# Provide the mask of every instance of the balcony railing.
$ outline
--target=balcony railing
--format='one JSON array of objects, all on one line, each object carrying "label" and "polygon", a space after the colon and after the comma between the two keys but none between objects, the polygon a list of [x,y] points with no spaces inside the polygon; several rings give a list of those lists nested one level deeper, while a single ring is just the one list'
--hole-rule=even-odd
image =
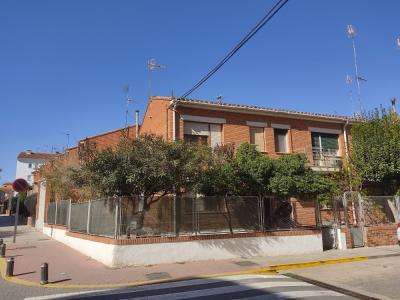
[{"label": "balcony railing", "polygon": [[328,168],[340,168],[342,165],[342,159],[338,154],[338,150],[334,149],[314,148],[312,149],[313,157],[313,161],[312,165],[315,167]]}]

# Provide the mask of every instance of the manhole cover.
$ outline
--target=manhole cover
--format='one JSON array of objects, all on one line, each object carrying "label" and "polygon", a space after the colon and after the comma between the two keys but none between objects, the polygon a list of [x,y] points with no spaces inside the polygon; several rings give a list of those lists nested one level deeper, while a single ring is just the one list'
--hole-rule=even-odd
[{"label": "manhole cover", "polygon": [[258,264],[251,261],[237,261],[239,262],[234,262],[234,264],[241,266],[253,266],[258,265]]},{"label": "manhole cover", "polygon": [[150,280],[164,279],[171,278],[170,274],[166,272],[156,272],[154,273],[150,273],[146,274],[146,277]]}]

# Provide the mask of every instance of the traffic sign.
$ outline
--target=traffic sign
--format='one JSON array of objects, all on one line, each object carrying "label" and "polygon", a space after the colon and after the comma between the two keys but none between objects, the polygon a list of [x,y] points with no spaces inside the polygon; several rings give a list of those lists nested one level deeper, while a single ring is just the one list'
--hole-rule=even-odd
[{"label": "traffic sign", "polygon": [[14,190],[14,191],[19,192],[24,192],[28,190],[29,186],[28,182],[24,179],[21,178],[17,179],[13,182],[12,186]]}]

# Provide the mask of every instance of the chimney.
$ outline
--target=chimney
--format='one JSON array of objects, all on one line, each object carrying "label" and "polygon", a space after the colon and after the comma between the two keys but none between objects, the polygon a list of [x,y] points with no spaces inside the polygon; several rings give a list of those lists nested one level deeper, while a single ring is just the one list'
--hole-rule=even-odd
[{"label": "chimney", "polygon": [[396,100],[398,100],[394,97],[390,100],[391,102],[391,107],[392,113],[396,114]]},{"label": "chimney", "polygon": [[135,122],[136,120],[135,129],[135,133],[136,131],[135,137],[138,138],[139,134],[139,110],[136,110],[135,115],[136,119]]}]

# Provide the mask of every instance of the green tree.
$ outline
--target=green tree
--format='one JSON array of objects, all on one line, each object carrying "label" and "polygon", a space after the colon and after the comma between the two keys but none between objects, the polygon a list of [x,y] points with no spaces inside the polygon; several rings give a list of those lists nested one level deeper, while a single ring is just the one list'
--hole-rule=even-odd
[{"label": "green tree", "polygon": [[270,193],[269,183],[273,174],[274,166],[274,161],[270,158],[257,151],[254,145],[246,143],[239,147],[235,157],[235,166],[236,168],[246,194],[251,195],[256,195],[260,197],[269,195]]},{"label": "green tree", "polygon": [[289,154],[281,156],[278,160],[275,161],[275,166],[274,173],[270,181],[270,185],[269,187],[272,193],[280,197],[296,197],[308,199],[314,199],[321,201],[331,197],[335,193],[336,187],[335,182],[329,177],[313,171],[307,164],[307,157],[303,154]]},{"label": "green tree", "polygon": [[385,111],[383,108],[381,111],[377,110],[373,113],[370,113],[366,120],[358,123],[354,125],[351,131],[352,135],[352,149],[350,157],[351,166],[361,183],[360,190],[367,188],[368,192],[383,194],[393,194],[399,190],[400,184],[400,120],[397,114]]},{"label": "green tree", "polygon": [[190,189],[197,183],[209,155],[209,149],[180,142],[172,143],[167,143],[160,137],[152,135],[144,135],[134,140],[122,139],[116,149],[108,149],[98,152],[87,146],[82,155],[82,169],[78,176],[81,185],[89,185],[96,191],[99,196],[141,196],[143,205],[138,222],[140,228],[143,224],[144,218],[151,206],[167,194],[172,193],[179,194],[181,190]]}]

